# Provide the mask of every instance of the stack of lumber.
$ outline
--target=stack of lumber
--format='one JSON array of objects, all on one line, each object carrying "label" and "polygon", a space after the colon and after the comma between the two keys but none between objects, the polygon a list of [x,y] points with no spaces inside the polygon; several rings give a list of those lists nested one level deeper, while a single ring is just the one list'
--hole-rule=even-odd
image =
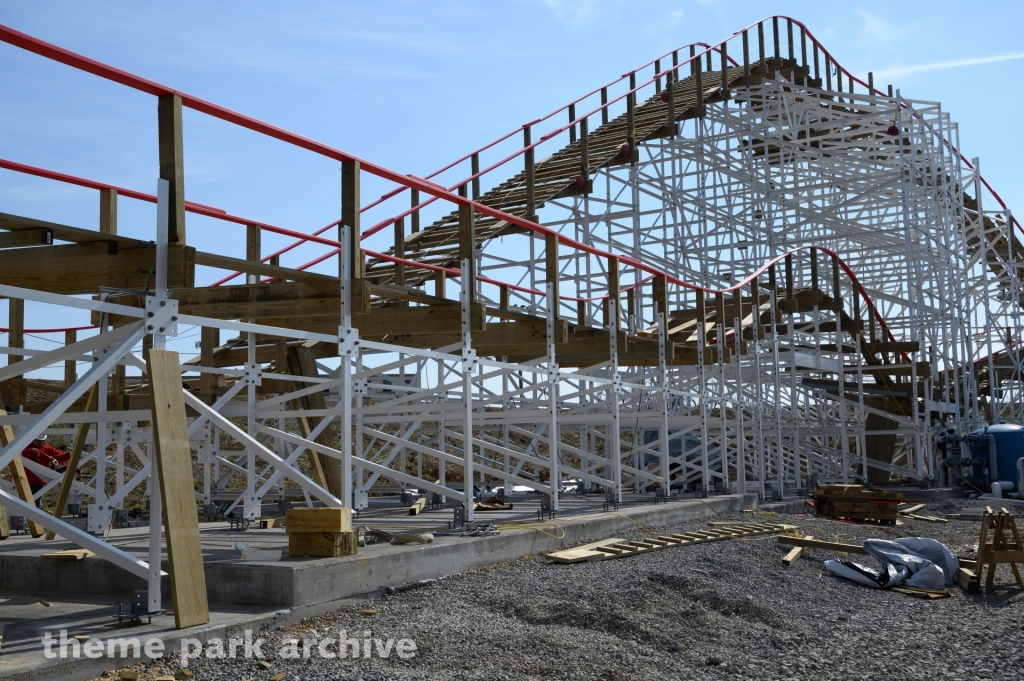
[{"label": "stack of lumber", "polygon": [[628,540],[613,538],[547,554],[547,558],[553,562],[562,563],[590,562],[630,556],[674,546],[681,546],[758,535],[792,531],[796,526],[781,524],[755,523],[724,523],[709,530],[658,536],[642,540]]},{"label": "stack of lumber", "polygon": [[285,525],[289,540],[289,556],[336,557],[356,554],[358,546],[358,533],[351,530],[351,512],[346,508],[301,508],[286,510]]},{"label": "stack of lumber", "polygon": [[815,501],[816,515],[820,517],[839,518],[856,521],[871,520],[895,525],[898,513],[898,507],[902,499],[902,493],[867,490],[861,485],[829,484],[820,486],[811,494]]}]

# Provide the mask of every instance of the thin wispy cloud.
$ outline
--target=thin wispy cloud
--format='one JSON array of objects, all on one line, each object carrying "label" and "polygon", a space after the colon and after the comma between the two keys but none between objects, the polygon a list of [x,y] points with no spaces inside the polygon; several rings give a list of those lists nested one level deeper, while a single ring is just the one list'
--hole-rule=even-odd
[{"label": "thin wispy cloud", "polygon": [[952,68],[965,67],[997,62],[1024,59],[1024,52],[1016,52],[1006,54],[931,63],[927,64],[894,67],[889,69],[882,70],[875,73],[876,78],[889,78],[930,71],[942,70]]},{"label": "thin wispy cloud", "polygon": [[573,28],[578,28],[595,19],[597,0],[541,0],[542,4],[559,20]]}]

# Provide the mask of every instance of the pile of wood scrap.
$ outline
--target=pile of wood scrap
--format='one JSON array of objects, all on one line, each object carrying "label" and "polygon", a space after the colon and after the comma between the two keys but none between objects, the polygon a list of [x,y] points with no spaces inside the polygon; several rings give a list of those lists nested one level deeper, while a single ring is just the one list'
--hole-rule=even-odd
[{"label": "pile of wood scrap", "polygon": [[919,514],[918,511],[924,508],[926,504],[922,503],[918,503],[904,508],[898,508],[898,517],[937,523],[948,523],[948,519],[932,516]]},{"label": "pile of wood scrap", "polygon": [[507,504],[501,499],[495,496],[474,504],[474,511],[490,511],[509,510],[513,509],[513,504]]},{"label": "pile of wood scrap", "polygon": [[886,492],[865,489],[862,485],[836,484],[827,484],[819,486],[812,494],[815,501],[816,516],[821,517],[846,519],[853,521],[861,521],[870,520],[885,524],[896,524],[898,513],[898,507],[902,499],[902,494],[894,492]]},{"label": "pile of wood scrap", "polygon": [[660,535],[653,538],[641,540],[626,540],[619,538],[608,539],[565,550],[548,553],[547,558],[553,562],[564,563],[590,562],[630,556],[674,546],[681,546],[751,536],[791,531],[795,529],[793,525],[760,523],[735,523],[733,524],[722,524],[705,531],[698,531],[668,535]]}]

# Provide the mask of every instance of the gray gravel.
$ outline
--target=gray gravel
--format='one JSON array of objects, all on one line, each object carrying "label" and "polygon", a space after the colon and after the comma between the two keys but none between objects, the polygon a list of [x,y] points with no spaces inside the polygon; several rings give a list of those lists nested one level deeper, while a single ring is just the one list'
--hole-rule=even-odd
[{"label": "gray gravel", "polygon": [[[415,640],[417,650],[414,658],[321,660],[314,650],[311,660],[274,660],[270,670],[260,670],[253,660],[192,660],[195,681],[265,681],[283,671],[287,681],[322,679],[610,679],[939,679],[943,678],[1022,679],[1024,673],[1024,600],[1007,568],[1000,568],[995,595],[969,595],[954,585],[951,599],[927,600],[892,592],[872,590],[828,575],[821,564],[838,554],[817,550],[787,569],[780,562],[785,549],[771,540],[733,540],[664,550],[628,558],[572,565],[553,564],[540,557],[531,557],[447,578],[314,618],[288,629],[264,632],[268,658],[287,640],[372,630],[373,637]],[[780,515],[773,520],[798,524],[804,532],[826,540],[858,541],[866,537],[932,536],[965,556],[977,541],[978,521],[951,521],[947,526],[909,520],[894,529]],[[940,515],[985,502],[933,502],[920,513]],[[706,523],[690,523],[658,531],[683,531],[706,527]],[[751,514],[729,514],[716,519],[751,521]],[[149,675],[178,668],[159,664],[149,667]],[[361,608],[375,608],[375,615],[360,615]],[[639,527],[630,539],[645,536]]]}]

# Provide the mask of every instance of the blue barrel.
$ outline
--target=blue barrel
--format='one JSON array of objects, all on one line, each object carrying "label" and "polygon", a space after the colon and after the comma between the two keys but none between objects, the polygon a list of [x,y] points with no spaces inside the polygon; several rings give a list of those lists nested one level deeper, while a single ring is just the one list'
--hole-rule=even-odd
[{"label": "blue barrel", "polygon": [[1017,483],[1017,460],[1024,456],[1024,427],[1014,424],[994,424],[973,432],[971,435],[990,435],[994,438],[996,446],[996,471],[990,471],[990,480],[995,481],[1009,481]]}]

